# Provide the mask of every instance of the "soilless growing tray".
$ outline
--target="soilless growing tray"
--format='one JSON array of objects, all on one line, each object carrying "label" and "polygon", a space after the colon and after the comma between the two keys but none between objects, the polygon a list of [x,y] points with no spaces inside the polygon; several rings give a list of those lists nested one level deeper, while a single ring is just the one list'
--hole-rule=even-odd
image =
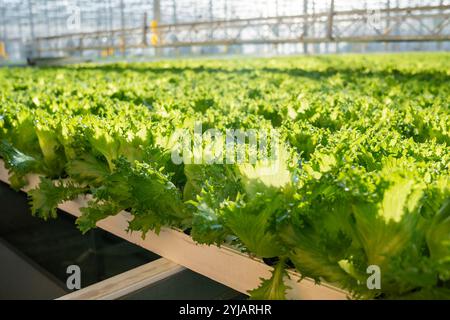
[{"label": "soilless growing tray", "polygon": [[87,64],[47,68],[1,69],[0,155],[10,175],[4,177],[14,189],[27,188],[32,214],[45,220],[58,217],[58,207],[75,216],[78,229],[84,234],[97,226],[161,255],[173,263],[187,267],[258,299],[311,298],[403,299],[446,299],[450,297],[449,248],[450,181],[448,53],[420,54],[406,53],[399,55],[355,55],[216,60],[179,60],[148,63]]},{"label": "soilless growing tray", "polygon": [[[126,211],[121,213],[98,222],[96,226],[102,229],[155,253],[167,259],[162,260],[157,262],[157,271],[153,270],[156,265],[139,267],[131,273],[131,277],[138,276],[141,281],[149,278],[150,282],[138,282],[138,286],[143,286],[157,281],[168,275],[173,274],[183,266],[244,294],[258,286],[261,278],[269,278],[272,268],[260,260],[244,254],[235,249],[224,246],[219,247],[202,245],[197,244],[186,234],[177,230],[166,228],[162,229],[159,235],[152,232],[147,233],[143,240],[141,232],[126,232],[130,216]],[[347,295],[344,291],[325,284],[317,285],[310,279],[304,279],[300,281],[300,274],[289,270],[289,279],[286,284],[292,288],[287,291],[287,297],[293,299],[346,299]],[[94,285],[95,294],[83,292],[68,294],[67,299],[109,299],[117,297],[114,293],[103,294],[99,289],[109,285],[109,281],[104,284]],[[73,201],[68,201],[58,206],[58,208],[76,217],[80,216],[80,208],[87,204],[87,197],[81,197]],[[23,191],[31,190],[38,185],[39,175],[27,175],[29,183]],[[9,176],[2,159],[0,161],[0,180],[9,184]],[[141,288],[129,283],[122,284],[116,287],[114,292],[122,290],[134,290]],[[111,281],[115,283],[125,281],[127,277],[119,276]]]}]

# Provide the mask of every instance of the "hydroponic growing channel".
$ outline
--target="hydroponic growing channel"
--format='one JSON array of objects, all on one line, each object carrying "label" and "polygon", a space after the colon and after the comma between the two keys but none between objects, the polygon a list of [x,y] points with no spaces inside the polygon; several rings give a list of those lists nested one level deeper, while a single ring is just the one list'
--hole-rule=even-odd
[{"label": "hydroponic growing channel", "polygon": [[[16,189],[26,188],[33,214],[44,219],[56,218],[57,205],[78,216],[77,225],[82,233],[99,226],[150,249],[174,261],[201,272],[240,291],[249,291],[251,298],[282,299],[292,290],[316,290],[310,279],[324,284],[315,297],[329,294],[333,297],[372,298],[450,298],[450,127],[449,106],[450,54],[427,54],[330,56],[227,60],[191,60],[133,64],[83,65],[44,68],[1,69],[0,154],[10,174],[1,176]],[[221,276],[207,268],[218,252],[226,252],[246,259],[243,265],[261,269],[260,273],[237,271],[231,265],[220,270],[228,275]],[[196,250],[191,256],[172,253],[177,249],[164,247],[163,240],[171,233]],[[381,281],[370,282],[372,271],[381,273]],[[296,281],[303,277],[303,286],[298,288]],[[263,280],[257,278],[265,272],[270,276]]]}]

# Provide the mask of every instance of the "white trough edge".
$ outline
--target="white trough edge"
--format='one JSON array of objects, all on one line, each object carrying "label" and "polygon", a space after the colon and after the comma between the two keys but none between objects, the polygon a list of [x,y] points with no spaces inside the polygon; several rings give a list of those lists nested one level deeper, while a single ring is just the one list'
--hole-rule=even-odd
[{"label": "white trough edge", "polygon": [[159,259],[122,273],[89,286],[63,296],[55,300],[111,300],[123,297],[130,293],[134,292],[171,276],[181,271],[185,270],[185,268],[164,258],[159,258]]}]

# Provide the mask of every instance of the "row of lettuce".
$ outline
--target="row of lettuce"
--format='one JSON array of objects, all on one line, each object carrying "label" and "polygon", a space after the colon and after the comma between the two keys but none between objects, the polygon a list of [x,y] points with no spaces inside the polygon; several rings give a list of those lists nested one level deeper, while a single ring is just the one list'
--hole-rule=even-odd
[{"label": "row of lettuce", "polygon": [[[128,227],[130,231],[158,231],[163,227],[175,227],[188,231],[196,242],[214,245],[232,245],[256,257],[268,259],[274,266],[273,276],[249,293],[253,298],[282,299],[288,289],[284,283],[289,268],[294,268],[302,275],[343,288],[354,298],[415,299],[450,298],[450,120],[449,55],[445,54],[423,55],[321,57],[207,61],[177,61],[146,64],[81,65],[62,68],[0,69],[0,154],[11,174],[11,184],[16,190],[27,184],[26,175],[32,172],[43,175],[39,187],[29,192],[32,214],[47,219],[57,217],[57,204],[87,194],[93,196],[76,222],[80,230],[87,233],[98,221],[126,209],[133,217]],[[280,135],[280,152],[276,160],[253,163],[173,163],[174,132],[182,128],[191,132],[198,121],[204,129],[276,130]],[[367,284],[370,267],[376,265],[381,273],[381,287]]]}]

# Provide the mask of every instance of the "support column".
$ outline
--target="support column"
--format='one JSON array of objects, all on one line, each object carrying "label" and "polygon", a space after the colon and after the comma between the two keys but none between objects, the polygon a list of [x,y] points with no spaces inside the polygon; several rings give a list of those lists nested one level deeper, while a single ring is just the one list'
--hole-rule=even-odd
[{"label": "support column", "polygon": [[[229,0],[225,0],[224,3],[224,20],[227,20],[228,18],[228,10],[227,1]],[[227,23],[224,30],[225,38],[226,39],[228,40],[228,28]],[[225,53],[228,53],[229,51],[229,46],[227,45],[224,46]]]},{"label": "support column", "polygon": [[[177,10],[176,0],[172,0],[173,15],[172,16],[173,24],[177,24],[178,21]],[[179,47],[175,47],[174,49],[176,57],[180,55],[180,49]],[[177,40],[178,42],[178,37]]]},{"label": "support column", "polygon": [[112,53],[114,46],[114,34],[112,30],[114,29],[113,22],[113,10],[111,0],[108,0],[108,13],[109,17],[108,22],[108,27],[110,32],[109,35],[108,53]]},{"label": "support column", "polygon": [[[387,31],[385,30],[389,30],[390,24],[390,0],[387,0],[386,7],[387,11],[386,12],[386,16],[385,29],[384,33]],[[388,42],[384,42],[384,50],[387,51],[388,51],[389,47],[389,43]]]},{"label": "support column", "polygon": [[[214,19],[213,14],[213,1],[211,0],[209,0],[208,7],[208,19],[211,23]],[[212,45],[204,48],[204,49],[207,54],[214,54],[215,52],[216,47]],[[211,28],[208,36],[208,40],[212,42],[214,37],[214,30],[215,29]]]},{"label": "support column", "polygon": [[6,28],[5,13],[4,13],[6,9],[2,6],[0,8],[1,12],[0,16],[1,20],[0,20],[2,31],[0,39],[0,58],[6,59],[7,58],[6,47]]},{"label": "support column", "polygon": [[[395,28],[395,32],[394,34],[399,36],[400,34],[400,23],[398,23],[398,13],[396,13],[396,21],[397,23]],[[395,47],[395,51],[400,51],[400,44],[397,42],[395,42],[394,47]],[[398,0],[396,0],[396,8],[399,8],[400,6],[400,1]]]},{"label": "support column", "polygon": [[[315,24],[316,20],[315,15],[316,8],[315,7],[315,0],[312,0],[312,19],[311,28],[310,28],[312,32],[311,33],[312,37],[315,38],[316,36],[316,28]],[[320,51],[319,44],[317,43],[313,43],[312,46],[313,50],[313,54],[317,54],[318,51]]]},{"label": "support column", "polygon": [[[442,41],[438,41],[437,44],[437,48],[440,52],[442,49]],[[440,5],[442,8],[443,4],[443,0],[440,0],[439,6]],[[441,9],[439,9],[439,13],[442,14],[443,12],[443,10]],[[440,22],[443,20],[438,21]]]},{"label": "support column", "polygon": [[[158,30],[161,18],[160,0],[154,0],[153,3],[153,21],[156,21],[157,25],[156,30],[157,30]],[[160,56],[162,53],[162,51],[160,47],[158,47],[158,45],[160,42],[160,35],[158,31],[157,32],[158,42],[156,45],[155,50],[155,56]]]},{"label": "support column", "polygon": [[0,16],[1,20],[1,25],[2,31],[1,38],[2,36],[1,40],[4,41],[6,40],[6,23],[5,14],[6,8],[2,6],[3,7],[0,7],[1,12]]},{"label": "support column", "polygon": [[34,22],[33,14],[32,9],[32,5],[31,0],[28,0],[28,9],[29,17],[28,17],[30,25],[30,33],[31,41],[34,41],[35,37]]},{"label": "support column", "polygon": [[326,49],[326,53],[329,53],[329,45],[330,43],[333,39],[333,29],[334,11],[334,0],[331,0],[329,12],[328,16],[327,29],[327,40],[328,40],[325,45]]},{"label": "support column", "polygon": [[37,45],[35,42],[35,38],[34,21],[32,9],[32,5],[31,0],[28,0],[28,19],[30,30],[30,40],[28,44],[27,42],[27,46],[29,45],[31,52],[28,53],[32,55],[30,56],[33,56],[35,51],[35,46]]},{"label": "support column", "polygon": [[[275,0],[275,16],[278,17],[279,15],[279,4],[278,0]],[[279,31],[278,24],[277,24],[272,28],[274,28],[273,30],[277,39],[279,39]],[[280,52],[279,44],[278,43],[274,45],[276,54],[279,54]]]},{"label": "support column", "polygon": [[123,57],[126,53],[125,50],[126,52],[125,26],[124,7],[124,1],[122,0],[120,0],[120,10],[121,28],[121,40],[120,49]]},{"label": "support column", "polygon": [[307,17],[308,11],[308,0],[303,0],[303,17],[304,15],[303,22],[303,53],[306,54],[308,53],[308,45],[305,40],[308,36],[308,22],[309,22]]},{"label": "support column", "polygon": [[142,45],[143,47],[147,47],[148,45],[147,36],[148,38],[148,29],[147,18],[148,20],[147,12],[144,12],[143,17],[143,26],[142,41]]},{"label": "support column", "polygon": [[332,40],[333,38],[333,27],[334,9],[334,0],[331,0],[329,12],[328,16],[327,31],[327,36],[328,40]]}]

